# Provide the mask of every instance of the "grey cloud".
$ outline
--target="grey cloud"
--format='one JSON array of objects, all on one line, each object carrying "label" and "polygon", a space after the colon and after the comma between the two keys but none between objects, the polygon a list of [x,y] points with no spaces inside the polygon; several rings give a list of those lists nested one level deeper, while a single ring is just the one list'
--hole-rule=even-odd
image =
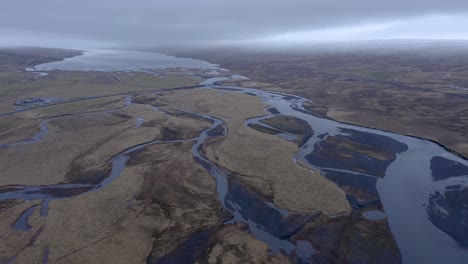
[{"label": "grey cloud", "polygon": [[295,0],[288,1],[270,0],[238,0],[234,1],[212,0],[134,0],[130,1],[114,0],[41,0],[6,0],[1,3],[0,14],[0,31],[17,32],[0,38],[9,38],[12,43],[17,36],[19,42],[28,36],[32,38],[42,38],[52,40],[60,38],[104,42],[127,46],[188,45],[255,39],[287,32],[306,31],[344,26],[404,20],[427,15],[468,15],[468,0],[429,0],[419,1],[399,0],[387,1],[365,0]]}]

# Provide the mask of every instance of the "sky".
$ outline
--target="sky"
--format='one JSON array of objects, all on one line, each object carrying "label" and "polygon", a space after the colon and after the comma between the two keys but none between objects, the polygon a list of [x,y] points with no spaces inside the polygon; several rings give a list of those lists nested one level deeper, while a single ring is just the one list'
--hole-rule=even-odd
[{"label": "sky", "polygon": [[300,44],[333,41],[353,41],[381,39],[457,39],[468,40],[468,0],[395,0],[389,1],[367,0],[167,0],[3,0],[0,7],[0,46],[20,45],[77,48],[122,47],[207,46],[216,45],[277,45]]}]

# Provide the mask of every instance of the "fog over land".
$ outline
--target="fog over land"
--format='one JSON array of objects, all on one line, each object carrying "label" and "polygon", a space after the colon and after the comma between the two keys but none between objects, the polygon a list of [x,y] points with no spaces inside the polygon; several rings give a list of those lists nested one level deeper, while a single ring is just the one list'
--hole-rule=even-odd
[{"label": "fog over land", "polygon": [[40,1],[24,0],[4,1],[0,10],[0,45],[30,45],[79,48],[94,47],[146,47],[179,46],[186,47],[216,45],[282,45],[334,41],[382,39],[440,39],[438,40],[468,39],[468,2],[463,0],[389,1],[360,0],[350,1],[335,0],[321,1],[300,0],[296,1],[257,0],[219,1],[211,0],[189,1],[185,0],[155,1],[144,0],[126,1],[107,0],[95,1],[90,0],[72,1],[48,0]]}]

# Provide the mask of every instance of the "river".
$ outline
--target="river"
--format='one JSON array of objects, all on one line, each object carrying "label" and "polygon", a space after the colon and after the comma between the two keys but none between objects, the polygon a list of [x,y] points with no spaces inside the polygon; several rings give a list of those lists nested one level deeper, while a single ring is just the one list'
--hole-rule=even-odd
[{"label": "river", "polygon": [[[468,161],[448,151],[441,146],[433,142],[421,139],[354,125],[346,124],[327,119],[317,117],[302,107],[302,103],[311,101],[304,98],[289,94],[284,94],[234,86],[220,86],[215,83],[226,79],[217,77],[202,83],[208,87],[219,89],[231,89],[257,95],[267,104],[273,106],[279,113],[256,119],[258,121],[270,116],[281,115],[293,116],[305,121],[316,131],[301,148],[299,159],[317,168],[304,157],[313,151],[316,144],[331,135],[346,134],[341,130],[348,129],[363,132],[390,138],[405,144],[408,149],[398,154],[395,160],[390,164],[385,172],[385,178],[377,180],[377,188],[391,229],[402,255],[403,263],[441,263],[445,261],[449,263],[468,263],[468,251],[457,244],[455,240],[446,233],[435,226],[429,219],[428,210],[434,210],[428,207],[430,197],[437,192],[444,192],[454,186],[460,189],[468,185],[468,175],[459,175],[455,177],[448,177],[442,181],[433,180],[431,169],[431,160],[436,157],[442,157],[448,160],[456,162],[462,166],[468,167]],[[468,208],[464,208],[464,214],[468,216]],[[349,170],[350,175],[356,173]]]}]

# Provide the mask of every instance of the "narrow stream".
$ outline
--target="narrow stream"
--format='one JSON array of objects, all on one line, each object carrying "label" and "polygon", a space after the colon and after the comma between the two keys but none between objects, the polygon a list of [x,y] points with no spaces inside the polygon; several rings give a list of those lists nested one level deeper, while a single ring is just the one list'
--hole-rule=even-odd
[{"label": "narrow stream", "polygon": [[[125,97],[124,101],[124,105],[110,109],[81,112],[72,114],[66,114],[51,116],[43,120],[39,123],[40,129],[32,138],[18,141],[13,143],[0,144],[0,149],[3,148],[15,147],[16,146],[31,144],[38,142],[45,136],[49,133],[48,122],[55,120],[62,117],[66,117],[82,115],[90,114],[103,113],[111,113],[119,111],[126,108],[132,104],[132,100],[133,96],[131,95]],[[140,122],[137,118],[136,122],[138,127]]]}]

